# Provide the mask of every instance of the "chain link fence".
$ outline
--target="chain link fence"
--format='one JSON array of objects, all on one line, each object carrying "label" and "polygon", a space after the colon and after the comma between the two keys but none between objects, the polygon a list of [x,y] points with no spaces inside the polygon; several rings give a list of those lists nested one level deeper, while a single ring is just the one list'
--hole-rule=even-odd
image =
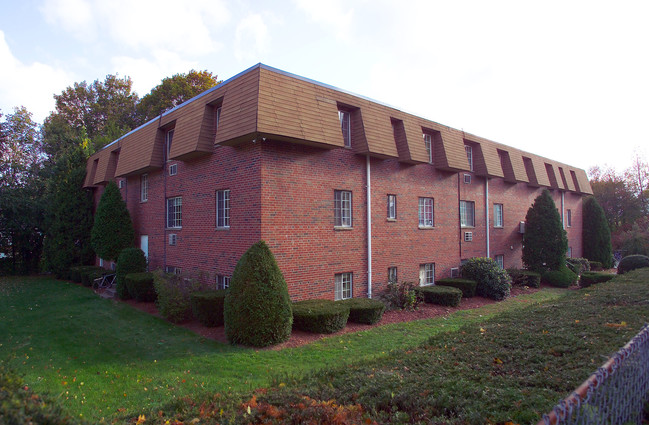
[{"label": "chain link fence", "polygon": [[563,400],[548,414],[544,415],[538,425],[583,424],[604,424],[611,425],[634,424],[640,425],[643,421],[643,410],[645,405],[649,400],[649,323],[629,342],[592,375],[567,398]]}]

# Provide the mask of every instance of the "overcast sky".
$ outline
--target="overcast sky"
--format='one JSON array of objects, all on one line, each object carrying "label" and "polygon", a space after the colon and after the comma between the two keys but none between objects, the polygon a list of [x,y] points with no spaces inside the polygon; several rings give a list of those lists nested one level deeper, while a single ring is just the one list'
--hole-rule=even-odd
[{"label": "overcast sky", "polygon": [[24,105],[40,123],[54,108],[53,96],[75,82],[103,80],[108,73],[132,77],[135,90],[142,97],[167,76],[195,69],[208,70],[224,80],[259,62],[371,98],[434,121],[584,169],[597,165],[610,165],[621,171],[629,166],[635,149],[647,158],[649,139],[645,126],[649,118],[649,1],[533,1],[283,0],[0,0],[0,111],[10,114],[15,106]]}]

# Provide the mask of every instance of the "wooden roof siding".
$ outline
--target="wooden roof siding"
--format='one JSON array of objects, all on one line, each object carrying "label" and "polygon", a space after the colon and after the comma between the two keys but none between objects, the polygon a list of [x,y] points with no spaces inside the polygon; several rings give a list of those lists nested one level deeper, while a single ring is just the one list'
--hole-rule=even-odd
[{"label": "wooden roof siding", "polygon": [[259,92],[260,90],[259,79],[260,68],[256,68],[230,81],[222,87],[217,86],[221,90],[215,90],[216,93],[208,100],[213,100],[221,96],[223,97],[219,128],[215,139],[215,143],[220,144],[233,144],[250,135],[256,133],[257,129],[257,119]]},{"label": "wooden roof siding", "polygon": [[585,171],[581,169],[574,168],[570,168],[571,172],[574,172],[577,182],[578,187],[579,185],[578,192],[585,194],[593,194],[593,192],[589,181]]},{"label": "wooden roof siding", "polygon": [[94,177],[91,185],[98,185],[105,184],[114,179],[118,154],[120,147],[118,142],[107,148],[92,155],[88,161],[98,160],[94,175]]},{"label": "wooden roof siding", "polygon": [[564,184],[564,188],[567,190],[575,192],[575,187],[571,177],[569,173],[568,172],[567,168],[558,163],[554,163],[558,171],[562,181]]},{"label": "wooden roof siding", "polygon": [[[406,137],[407,155],[403,158],[399,154],[399,159],[404,162],[417,163],[427,163],[429,158],[426,149],[423,137],[424,129],[419,121],[412,116],[402,113],[398,116],[403,120]],[[436,135],[437,131],[434,131],[432,135],[433,160],[434,164],[436,160],[436,154],[435,149],[443,149],[443,146],[436,146],[441,144],[441,140],[436,140]]]},{"label": "wooden roof siding", "polygon": [[[364,107],[361,107],[361,112],[363,119],[363,128],[367,142],[367,146],[365,150],[357,153],[370,154],[381,157],[391,157],[395,158],[399,157],[394,136],[391,119],[391,111],[387,108],[366,101]],[[406,132],[406,137],[408,140],[409,136]]]},{"label": "wooden roof siding", "polygon": [[136,131],[129,133],[120,140],[121,148],[121,155],[115,171],[116,176],[125,176],[149,171],[157,168],[161,168],[164,160],[163,155],[163,142],[160,135],[158,137],[158,128],[159,120],[155,120],[145,125]]},{"label": "wooden roof siding", "polygon": [[498,144],[498,146],[509,154],[509,158],[511,163],[515,181],[529,183],[530,181],[525,166],[523,159],[523,155],[521,151],[517,149],[511,148],[504,145]]},{"label": "wooden roof siding", "polygon": [[492,177],[504,177],[504,175],[495,143],[483,138],[471,135],[464,140],[473,146],[473,154],[474,170],[477,175]]}]

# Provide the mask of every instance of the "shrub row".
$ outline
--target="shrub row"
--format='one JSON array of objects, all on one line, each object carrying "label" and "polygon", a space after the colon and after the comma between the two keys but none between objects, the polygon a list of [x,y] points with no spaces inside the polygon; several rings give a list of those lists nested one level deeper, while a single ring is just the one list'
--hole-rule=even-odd
[{"label": "shrub row", "polygon": [[307,300],[292,303],[293,317],[293,329],[316,333],[334,333],[344,328],[347,322],[350,312],[349,307],[342,303],[329,300]]},{"label": "shrub row", "polygon": [[508,297],[511,289],[511,279],[505,270],[501,269],[493,259],[477,257],[469,259],[462,267],[461,272],[462,277],[477,281],[476,294],[485,297],[499,301]]},{"label": "shrub row", "polygon": [[450,306],[455,307],[459,305],[462,297],[462,291],[458,288],[447,286],[429,286],[417,288],[422,295],[425,302],[445,306]]},{"label": "shrub row", "polygon": [[144,254],[142,250],[138,248],[124,248],[119,254],[116,267],[116,293],[120,299],[125,299],[134,298],[134,294],[130,293],[125,280],[126,276],[131,273],[141,273],[146,271],[147,262]]},{"label": "shrub row", "polygon": [[542,274],[542,281],[556,287],[567,288],[571,285],[577,281],[578,276],[565,265],[558,270],[553,270],[547,271]]},{"label": "shrub row", "polygon": [[541,274],[530,270],[514,269],[507,269],[507,271],[510,276],[512,280],[512,285],[523,286],[527,286],[533,288],[537,288],[540,286],[541,278]]},{"label": "shrub row", "polygon": [[590,261],[590,270],[593,271],[599,271],[603,270],[603,263],[596,261]]},{"label": "shrub row", "polygon": [[474,280],[459,278],[443,278],[445,279],[440,279],[435,282],[435,285],[441,286],[452,287],[459,289],[462,293],[462,297],[466,298],[470,298],[475,296],[477,286],[477,282]]},{"label": "shrub row", "polygon": [[79,283],[83,283],[83,274],[84,274],[90,271],[99,269],[99,267],[91,265],[85,265],[83,266],[77,266],[70,268],[70,279],[74,282]]},{"label": "shrub row", "polygon": [[153,273],[147,272],[142,272],[138,273],[130,273],[125,276],[124,280],[126,289],[131,297],[140,302],[149,302],[156,301],[157,297],[154,284],[154,277]]},{"label": "shrub row", "polygon": [[649,257],[642,255],[630,255],[623,258],[618,265],[617,272],[619,274],[623,274],[635,269],[649,267]]},{"label": "shrub row", "polygon": [[391,310],[395,309],[412,311],[416,310],[423,301],[420,293],[416,291],[419,286],[412,282],[389,282],[386,287],[386,288],[378,297],[385,303],[387,308]]},{"label": "shrub row", "polygon": [[190,295],[190,299],[191,309],[194,316],[202,325],[209,327],[214,327],[224,325],[224,303],[227,290],[210,290],[208,291],[203,291],[195,292]]},{"label": "shrub row", "polygon": [[165,273],[161,271],[157,271],[153,273],[155,291],[157,295],[156,305],[160,314],[166,319],[174,323],[178,323],[191,318],[191,308],[190,297],[191,293],[199,291],[202,287],[196,280],[184,278],[180,275]]},{"label": "shrub row", "polygon": [[591,266],[589,260],[585,258],[566,258],[566,264],[569,269],[579,276],[586,271],[590,271]]},{"label": "shrub row", "polygon": [[580,280],[580,286],[583,288],[589,287],[593,284],[595,284],[609,281],[615,277],[615,275],[608,273],[596,272],[590,271],[582,273]]},{"label": "shrub row", "polygon": [[355,323],[366,324],[371,325],[379,322],[386,308],[384,303],[376,299],[362,298],[354,298],[346,300],[340,302],[350,308],[350,312],[348,320]]}]

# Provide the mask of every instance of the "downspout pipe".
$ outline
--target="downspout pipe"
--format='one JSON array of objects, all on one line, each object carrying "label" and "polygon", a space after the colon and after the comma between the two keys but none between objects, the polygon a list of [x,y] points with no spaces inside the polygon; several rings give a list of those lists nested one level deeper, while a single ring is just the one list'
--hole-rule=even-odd
[{"label": "downspout pipe", "polygon": [[561,214],[562,228],[564,229],[566,228],[565,223],[565,197],[564,199],[565,192],[563,191],[561,191]]},{"label": "downspout pipe", "polygon": [[490,259],[490,231],[489,210],[489,183],[488,185],[489,178],[485,176],[485,218],[486,240],[486,257]]},{"label": "downspout pipe", "polygon": [[367,186],[366,190],[367,200],[367,239],[367,276],[368,282],[367,297],[372,299],[372,229],[371,206],[371,174],[370,159],[369,155],[366,155],[366,176]]}]

